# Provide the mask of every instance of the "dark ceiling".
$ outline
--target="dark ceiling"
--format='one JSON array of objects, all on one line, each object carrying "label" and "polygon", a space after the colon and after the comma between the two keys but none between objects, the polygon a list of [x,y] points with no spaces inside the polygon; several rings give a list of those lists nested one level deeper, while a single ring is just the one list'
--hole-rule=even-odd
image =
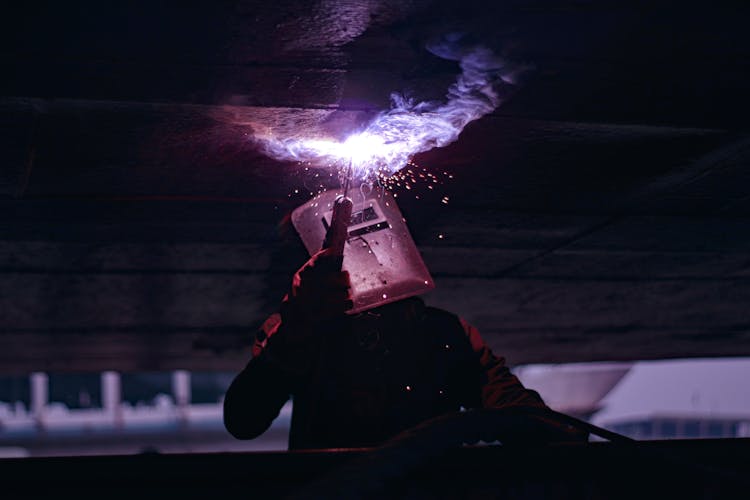
[{"label": "dark ceiling", "polygon": [[246,361],[253,327],[275,308],[291,272],[301,264],[298,244],[281,223],[291,209],[308,199],[312,172],[261,156],[249,138],[259,126],[303,127],[312,133],[352,129],[389,106],[389,93],[400,90],[417,99],[440,99],[461,70],[425,50],[428,39],[459,31],[513,61],[534,67],[495,112],[467,126],[457,143],[416,156],[416,163],[444,180],[439,190],[416,189],[401,194],[399,202],[438,287],[424,299],[460,314],[476,324],[492,347],[512,364],[750,355],[750,136],[746,130],[750,52],[749,7],[733,2],[506,1],[276,1],[178,2],[31,2],[3,12],[0,93],[0,371],[82,370],[237,369]]}]

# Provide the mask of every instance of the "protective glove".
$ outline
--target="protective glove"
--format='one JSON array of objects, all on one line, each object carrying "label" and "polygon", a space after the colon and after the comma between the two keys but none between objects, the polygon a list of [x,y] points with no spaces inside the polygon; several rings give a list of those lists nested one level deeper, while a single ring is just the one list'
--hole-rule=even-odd
[{"label": "protective glove", "polygon": [[282,321],[303,322],[311,325],[344,315],[345,311],[353,307],[350,292],[350,282],[349,273],[340,269],[342,257],[334,255],[330,249],[323,249],[311,257],[293,276],[291,289],[282,306]]},{"label": "protective glove", "polygon": [[253,356],[259,356],[263,351],[266,358],[289,374],[298,376],[303,375],[310,369],[312,355],[320,339],[316,332],[316,325],[324,321],[344,316],[345,311],[353,306],[349,290],[350,286],[349,273],[340,269],[341,257],[332,255],[330,250],[324,249],[312,256],[293,276],[291,289],[282,302],[279,314],[274,314],[265,322],[261,331],[262,337],[257,338],[253,350]]}]

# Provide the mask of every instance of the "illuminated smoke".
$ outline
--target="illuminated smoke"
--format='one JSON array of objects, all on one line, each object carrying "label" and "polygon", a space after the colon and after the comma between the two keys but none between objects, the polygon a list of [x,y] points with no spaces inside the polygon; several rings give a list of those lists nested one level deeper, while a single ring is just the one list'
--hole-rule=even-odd
[{"label": "illuminated smoke", "polygon": [[326,138],[255,136],[265,154],[278,160],[305,162],[342,168],[352,164],[355,177],[361,179],[392,174],[403,168],[414,154],[453,143],[467,124],[493,111],[501,102],[498,91],[501,87],[515,84],[516,77],[524,68],[508,64],[493,54],[489,49],[480,46],[460,47],[456,36],[428,46],[428,50],[439,57],[458,61],[462,72],[449,88],[444,102],[415,102],[396,93],[391,95],[391,109],[379,114],[362,130],[351,135],[343,141]]}]

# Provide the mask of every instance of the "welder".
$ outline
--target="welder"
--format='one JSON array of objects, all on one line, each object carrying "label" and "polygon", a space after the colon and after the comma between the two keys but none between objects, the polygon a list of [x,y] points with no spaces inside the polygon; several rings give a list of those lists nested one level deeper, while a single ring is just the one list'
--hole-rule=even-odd
[{"label": "welder", "polygon": [[[305,241],[312,256],[294,275],[291,286],[277,313],[271,314],[257,334],[248,365],[232,382],[224,401],[224,426],[238,439],[252,439],[266,431],[290,397],[294,400],[289,442],[289,449],[367,447],[379,445],[393,436],[431,418],[464,409],[520,407],[547,408],[539,394],[527,388],[510,372],[503,358],[493,354],[476,328],[451,312],[428,306],[417,295],[430,287],[414,288],[410,297],[403,286],[397,287],[401,294],[396,301],[386,293],[356,290],[366,277],[352,278],[353,274],[365,272],[356,266],[356,248],[364,248],[362,256],[384,251],[376,238],[384,235],[391,243],[385,251],[407,251],[415,245],[405,229],[397,230],[403,219],[394,211],[395,201],[381,195],[360,200],[354,210],[361,215],[351,216],[352,202],[339,196],[333,201],[328,197],[329,219],[318,211],[326,198],[309,204],[311,225],[321,223],[317,242]],[[517,442],[542,442],[587,439],[584,434],[552,423],[525,431],[507,433],[500,439],[505,444]],[[378,273],[387,262],[403,264],[403,257],[379,254]],[[399,272],[381,280],[384,287],[392,286]],[[365,223],[363,232],[351,229],[356,222]],[[431,285],[431,279],[420,278],[411,282]],[[296,226],[304,240],[310,233]]]}]

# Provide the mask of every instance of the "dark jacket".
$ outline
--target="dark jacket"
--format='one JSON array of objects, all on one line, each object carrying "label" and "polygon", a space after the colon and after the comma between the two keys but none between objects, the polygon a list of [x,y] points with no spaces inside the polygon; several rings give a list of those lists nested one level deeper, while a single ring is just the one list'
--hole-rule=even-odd
[{"label": "dark jacket", "polygon": [[[295,325],[293,319],[283,323],[280,315],[275,314],[266,321],[255,343],[252,359],[230,386],[224,400],[224,421],[229,432],[239,439],[250,439],[264,433],[291,395],[294,401],[289,449],[374,446],[404,430],[432,417],[463,408],[493,408],[518,405],[546,407],[537,393],[524,387],[505,365],[504,359],[494,355],[484,342],[476,329],[455,315],[440,309],[425,306],[421,299],[410,298],[355,316],[347,316],[318,325]],[[295,329],[310,329],[304,339],[291,345],[286,340],[296,333]]]}]

